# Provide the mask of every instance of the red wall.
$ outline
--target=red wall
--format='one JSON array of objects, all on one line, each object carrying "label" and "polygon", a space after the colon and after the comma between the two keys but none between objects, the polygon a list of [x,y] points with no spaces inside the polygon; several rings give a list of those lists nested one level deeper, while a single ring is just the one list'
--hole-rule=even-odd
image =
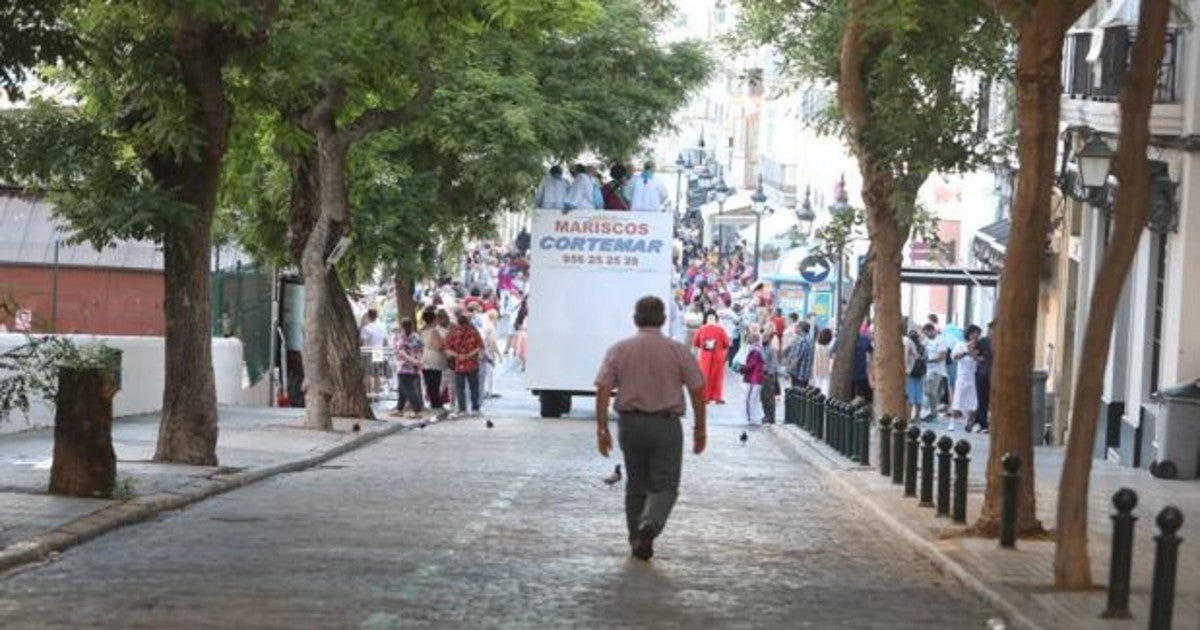
[{"label": "red wall", "polygon": [[[60,267],[58,277],[57,332],[120,335],[143,335],[160,336],[164,334],[163,299],[163,277],[160,271],[66,267]],[[19,307],[32,309],[35,332],[50,332],[53,294],[53,271],[50,267],[6,265],[0,264],[0,300],[14,300]],[[10,315],[5,323],[11,331],[14,323]]]}]

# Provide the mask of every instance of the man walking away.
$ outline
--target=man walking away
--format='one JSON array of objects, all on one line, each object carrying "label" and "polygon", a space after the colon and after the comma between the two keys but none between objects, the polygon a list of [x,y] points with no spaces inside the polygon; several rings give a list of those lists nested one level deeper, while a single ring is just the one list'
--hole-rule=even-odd
[{"label": "man walking away", "polygon": [[638,333],[618,343],[608,350],[596,377],[596,401],[597,443],[600,454],[607,458],[613,446],[608,424],[608,409],[613,390],[617,391],[615,407],[618,414],[619,444],[623,454],[627,477],[625,507],[628,534],[633,557],[648,561],[653,555],[653,541],[663,530],[677,497],[681,473],[683,441],[680,419],[685,413],[684,388],[688,391],[695,419],[693,430],[693,452],[698,455],[704,451],[706,443],[706,409],[704,399],[704,379],[695,361],[684,346],[665,337],[660,330],[666,319],[666,306],[658,297],[646,296],[637,301],[633,315]]}]

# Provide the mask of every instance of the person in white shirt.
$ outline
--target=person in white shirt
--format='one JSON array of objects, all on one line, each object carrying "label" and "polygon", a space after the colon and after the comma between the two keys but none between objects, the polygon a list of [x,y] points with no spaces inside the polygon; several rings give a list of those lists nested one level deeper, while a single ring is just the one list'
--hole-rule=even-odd
[{"label": "person in white shirt", "polygon": [[381,388],[381,376],[386,372],[385,359],[383,352],[386,342],[386,332],[382,324],[378,320],[378,311],[372,308],[366,312],[366,322],[360,330],[360,343],[362,351],[364,369],[368,388],[371,393],[377,393]]},{"label": "person in white shirt", "polygon": [[662,211],[669,198],[666,186],[654,173],[654,163],[647,160],[641,173],[629,179],[625,186],[625,194],[629,202],[630,210],[636,212],[655,212]]},{"label": "person in white shirt", "polygon": [[549,172],[540,183],[535,194],[534,204],[536,208],[559,209],[564,209],[569,185],[563,177],[561,166],[556,165],[550,168]]},{"label": "person in white shirt", "polygon": [[[945,338],[938,334],[937,328],[931,323],[927,323],[921,328],[925,337],[926,363],[926,372],[924,380],[924,390],[926,402],[930,411],[930,416],[936,416],[941,402],[941,392],[947,378],[947,364],[949,353]],[[952,422],[949,430],[953,430]]]},{"label": "person in white shirt", "polygon": [[567,192],[564,209],[571,210],[592,210],[602,206],[599,189],[593,176],[589,173],[584,165],[578,163],[571,167],[572,182]]}]

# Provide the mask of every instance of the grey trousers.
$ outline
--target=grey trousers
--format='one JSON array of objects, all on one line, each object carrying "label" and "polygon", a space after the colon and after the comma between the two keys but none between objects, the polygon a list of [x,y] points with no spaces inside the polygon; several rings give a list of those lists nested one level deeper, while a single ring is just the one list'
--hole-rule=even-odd
[{"label": "grey trousers", "polygon": [[680,419],[623,412],[620,416],[618,441],[624,457],[626,476],[625,510],[630,540],[634,539],[640,527],[649,524],[658,532],[662,530],[677,499],[681,473],[683,445],[683,433]]}]

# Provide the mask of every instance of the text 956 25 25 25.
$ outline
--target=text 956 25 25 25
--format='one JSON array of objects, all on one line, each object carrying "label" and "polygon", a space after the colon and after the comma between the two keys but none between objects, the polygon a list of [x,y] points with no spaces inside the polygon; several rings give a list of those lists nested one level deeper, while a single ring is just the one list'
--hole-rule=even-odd
[{"label": "text 956 25 25 25", "polygon": [[568,265],[576,265],[606,267],[635,267],[639,265],[639,260],[637,256],[619,255],[583,254],[568,253],[561,255],[561,263]]}]

